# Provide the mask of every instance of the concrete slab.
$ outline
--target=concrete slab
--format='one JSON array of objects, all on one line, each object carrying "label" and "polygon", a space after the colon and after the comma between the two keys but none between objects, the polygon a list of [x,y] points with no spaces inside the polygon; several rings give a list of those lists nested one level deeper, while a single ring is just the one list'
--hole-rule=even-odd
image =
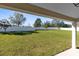
[{"label": "concrete slab", "polygon": [[79,49],[70,49],[68,50],[67,50],[63,52],[56,55],[54,56],[79,56]]}]

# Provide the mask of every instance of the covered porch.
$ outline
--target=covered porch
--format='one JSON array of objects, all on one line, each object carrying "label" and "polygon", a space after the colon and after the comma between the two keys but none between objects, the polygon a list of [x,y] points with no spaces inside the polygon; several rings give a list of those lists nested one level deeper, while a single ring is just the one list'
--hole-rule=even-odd
[{"label": "covered porch", "polygon": [[54,3],[48,4],[49,3],[45,4],[47,3],[43,4],[44,3],[40,4],[42,3],[38,4],[40,3],[30,4],[22,3],[24,4],[20,3],[12,3],[14,4],[10,3],[9,4],[7,3],[2,3],[4,4],[0,4],[1,9],[2,8],[6,8],[14,10],[23,12],[27,13],[27,12],[32,14],[44,16],[51,18],[56,18],[64,20],[67,20],[72,22],[72,48],[68,50],[58,54],[55,56],[79,56],[79,49],[76,49],[76,45],[77,35],[77,23],[79,20],[79,7],[76,7],[73,3],[67,4],[68,3],[62,4],[60,3],[56,4],[58,3]]}]

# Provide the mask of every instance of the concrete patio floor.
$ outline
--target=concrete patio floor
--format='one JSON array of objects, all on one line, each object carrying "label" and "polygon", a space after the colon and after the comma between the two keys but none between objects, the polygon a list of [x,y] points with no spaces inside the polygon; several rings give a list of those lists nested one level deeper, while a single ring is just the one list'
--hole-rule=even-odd
[{"label": "concrete patio floor", "polygon": [[54,56],[79,56],[79,49],[71,49],[67,50],[56,55]]}]

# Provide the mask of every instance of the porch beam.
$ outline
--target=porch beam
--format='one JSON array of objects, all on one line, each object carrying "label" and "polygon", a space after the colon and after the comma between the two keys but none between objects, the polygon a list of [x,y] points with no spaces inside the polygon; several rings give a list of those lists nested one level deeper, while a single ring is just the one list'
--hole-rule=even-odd
[{"label": "porch beam", "polygon": [[6,8],[14,10],[23,12],[28,13],[26,12],[33,14],[44,16],[51,17],[51,18],[54,17],[67,20],[73,21],[78,20],[76,18],[65,15],[57,12],[46,9],[38,6],[32,5],[34,4],[22,3],[0,3],[0,7],[2,8]]}]

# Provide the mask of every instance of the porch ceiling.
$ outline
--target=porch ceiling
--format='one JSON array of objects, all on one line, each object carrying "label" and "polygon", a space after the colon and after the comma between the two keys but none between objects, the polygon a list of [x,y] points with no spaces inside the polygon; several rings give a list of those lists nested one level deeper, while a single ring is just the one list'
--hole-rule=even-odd
[{"label": "porch ceiling", "polygon": [[54,17],[62,19],[64,19],[72,21],[78,20],[79,16],[79,7],[75,7],[73,4],[69,3],[62,3],[64,4],[60,3],[34,3],[30,4],[24,3],[0,3],[0,7],[3,8],[7,8],[12,9],[18,11],[24,12],[28,12],[29,11],[31,13],[44,16]]}]

